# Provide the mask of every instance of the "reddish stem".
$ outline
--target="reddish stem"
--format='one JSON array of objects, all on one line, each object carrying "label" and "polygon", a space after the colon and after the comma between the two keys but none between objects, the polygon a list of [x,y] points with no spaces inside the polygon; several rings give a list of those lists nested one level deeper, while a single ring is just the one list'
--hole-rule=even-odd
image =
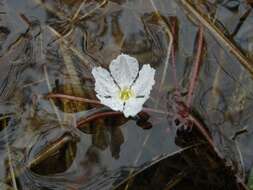
[{"label": "reddish stem", "polygon": [[82,126],[86,123],[88,123],[97,119],[98,119],[110,116],[115,116],[122,115],[122,112],[119,112],[112,111],[108,112],[105,112],[97,113],[93,115],[89,116],[86,118],[84,118],[78,121],[76,127],[77,128],[79,129],[83,127]]},{"label": "reddish stem", "polygon": [[200,26],[198,33],[198,43],[197,52],[195,60],[195,63],[191,73],[191,78],[189,87],[188,91],[186,107],[190,107],[192,102],[193,97],[193,93],[198,79],[200,69],[202,62],[201,58],[202,58],[203,49],[204,45],[204,41],[203,30],[204,30],[203,26]]},{"label": "reddish stem", "polygon": [[[96,100],[87,99],[82,97],[78,97],[69,95],[61,94],[55,94],[51,93],[45,96],[45,97],[49,99],[49,98],[53,98],[66,99],[70,100],[83,102],[97,105],[103,105],[102,103]],[[151,112],[155,113],[162,114],[170,116],[174,115],[173,114],[173,113],[165,111],[155,109],[151,108],[145,108],[145,106],[142,110],[147,112]]]},{"label": "reddish stem", "polygon": [[207,141],[209,145],[213,148],[213,150],[217,152],[216,147],[215,149],[215,145],[212,139],[212,138],[205,128],[193,115],[189,114],[189,118],[191,122],[192,121],[199,131],[204,137]]},{"label": "reddish stem", "polygon": [[176,67],[176,58],[177,42],[178,31],[177,26],[177,21],[175,17],[171,17],[170,19],[171,23],[171,31],[173,35],[173,39],[171,55],[172,67],[173,78],[173,82],[175,87],[176,94],[179,95],[179,86],[177,78]]}]

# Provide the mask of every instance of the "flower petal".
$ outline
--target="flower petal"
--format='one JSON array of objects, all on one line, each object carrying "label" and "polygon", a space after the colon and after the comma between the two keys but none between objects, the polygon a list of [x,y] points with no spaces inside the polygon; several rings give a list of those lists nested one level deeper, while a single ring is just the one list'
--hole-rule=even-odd
[{"label": "flower petal", "polygon": [[113,80],[113,79],[110,74],[107,70],[102,68],[103,67],[96,67],[92,69],[92,74],[95,79],[95,90],[97,94],[97,98],[101,101],[101,103],[109,107],[113,110],[118,111],[123,111],[123,104],[125,103],[118,98],[119,89],[118,87]]},{"label": "flower petal", "polygon": [[112,60],[112,61],[109,67],[111,73],[116,82],[120,87],[121,89],[130,87],[130,86],[136,78],[139,70],[139,65],[137,59],[135,59],[135,58],[125,54],[120,54],[116,59]]},{"label": "flower petal", "polygon": [[154,69],[148,64],[145,65],[144,64],[141,70],[140,69],[139,75],[137,79],[133,85],[131,89],[134,91],[136,97],[142,97],[146,100],[149,98],[150,92],[155,82],[154,77],[155,73],[155,69]]},{"label": "flower petal", "polygon": [[115,83],[110,75],[110,74],[107,70],[102,68],[103,67],[96,67],[92,69],[92,74],[95,79],[95,90],[98,95],[102,98],[103,97],[108,97],[116,96],[119,91],[119,89]]},{"label": "flower petal", "polygon": [[124,115],[126,118],[130,116],[134,116],[139,113],[142,109],[142,107],[144,103],[147,100],[144,98],[131,98],[130,100],[125,103],[123,111]]},{"label": "flower petal", "polygon": [[139,73],[139,75],[137,79],[133,85],[131,89],[133,90],[135,94],[135,98],[132,98],[125,102],[125,105],[123,111],[125,117],[134,116],[142,110],[143,105],[145,102],[149,97],[151,89],[155,82],[154,78],[155,72],[155,71],[149,64],[143,66]]},{"label": "flower petal", "polygon": [[117,111],[121,111],[122,113],[124,105],[124,104],[125,103],[116,97],[108,98],[106,98],[102,97],[98,95],[97,94],[97,98],[101,101],[101,103],[111,108],[112,110]]}]

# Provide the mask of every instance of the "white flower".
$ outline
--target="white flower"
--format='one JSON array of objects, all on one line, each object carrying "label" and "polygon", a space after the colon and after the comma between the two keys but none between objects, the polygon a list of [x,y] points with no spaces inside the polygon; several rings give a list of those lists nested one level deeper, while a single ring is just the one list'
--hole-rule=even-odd
[{"label": "white flower", "polygon": [[139,66],[138,62],[135,58],[125,54],[121,54],[115,59],[111,63],[109,67],[110,73],[105,69],[101,67],[96,67],[92,69],[92,74],[95,79],[95,90],[97,94],[97,98],[101,101],[101,103],[109,107],[113,110],[123,112],[125,117],[134,116],[141,111],[144,103],[149,97],[151,89],[155,82],[154,77],[155,71],[149,64],[143,65],[142,69],[139,72]]}]

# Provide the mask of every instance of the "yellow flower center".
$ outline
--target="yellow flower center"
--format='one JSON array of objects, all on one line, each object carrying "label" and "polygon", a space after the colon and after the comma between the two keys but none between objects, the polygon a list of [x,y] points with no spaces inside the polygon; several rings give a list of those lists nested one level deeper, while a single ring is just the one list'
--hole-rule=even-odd
[{"label": "yellow flower center", "polygon": [[130,99],[130,98],[134,96],[134,92],[129,88],[125,88],[119,92],[119,97],[122,101],[126,101]]}]

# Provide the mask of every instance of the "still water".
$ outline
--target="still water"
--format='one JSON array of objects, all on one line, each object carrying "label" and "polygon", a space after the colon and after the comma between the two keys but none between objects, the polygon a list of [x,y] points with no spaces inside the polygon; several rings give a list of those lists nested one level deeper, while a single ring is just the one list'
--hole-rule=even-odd
[{"label": "still water", "polygon": [[[131,174],[142,170],[159,159],[172,157],[185,150],[188,140],[179,131],[191,134],[190,140],[196,138],[186,126],[179,127],[176,119],[177,115],[173,94],[178,91],[183,102],[187,99],[188,88],[191,82],[191,71],[195,68],[194,61],[196,56],[199,26],[199,21],[191,15],[179,1],[174,0],[0,0],[0,153],[0,189],[48,190],[83,189],[114,189]],[[202,61],[190,108],[197,118],[202,121],[212,138],[219,157],[234,173],[241,181],[247,180],[253,163],[251,146],[253,105],[252,101],[253,87],[252,76],[235,57],[208,29],[204,28],[204,46],[202,54]],[[111,110],[102,106],[63,98],[48,98],[48,94],[61,94],[95,100],[94,81],[90,70],[96,66],[108,67],[111,61],[122,52],[137,58],[140,64],[149,64],[156,69],[155,84],[151,93],[151,98],[144,104],[147,111],[137,117],[125,119],[121,114],[100,115]],[[252,6],[245,1],[196,1],[196,8],[212,18],[216,18],[217,26],[225,35],[233,34],[233,40],[248,57],[252,57],[252,16],[251,11],[238,29],[236,29],[241,18]],[[172,31],[174,43],[171,48],[171,37],[168,31]],[[169,168],[180,163],[172,162]],[[95,119],[85,120],[95,115]],[[189,155],[190,162],[195,159]],[[239,130],[242,134],[235,136]]]}]

